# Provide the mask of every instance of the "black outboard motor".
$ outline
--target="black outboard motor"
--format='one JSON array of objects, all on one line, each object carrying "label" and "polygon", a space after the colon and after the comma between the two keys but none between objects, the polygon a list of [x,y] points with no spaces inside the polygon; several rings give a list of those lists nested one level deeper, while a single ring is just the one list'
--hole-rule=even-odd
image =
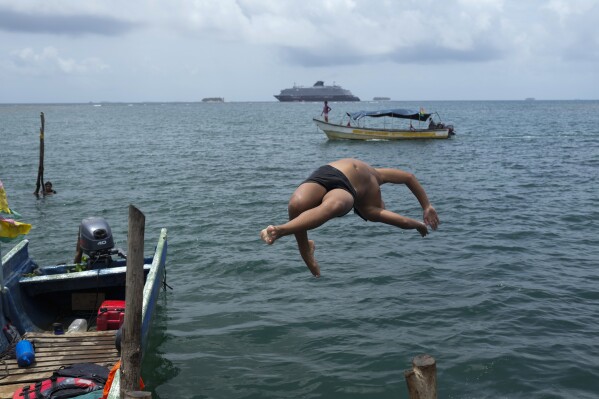
[{"label": "black outboard motor", "polygon": [[90,266],[103,267],[101,266],[109,267],[112,262],[112,255],[117,254],[126,259],[126,255],[119,249],[114,249],[114,241],[112,235],[111,229],[107,222],[102,218],[98,217],[91,217],[82,220],[79,230],[79,244],[82,252],[89,256],[88,265]]}]

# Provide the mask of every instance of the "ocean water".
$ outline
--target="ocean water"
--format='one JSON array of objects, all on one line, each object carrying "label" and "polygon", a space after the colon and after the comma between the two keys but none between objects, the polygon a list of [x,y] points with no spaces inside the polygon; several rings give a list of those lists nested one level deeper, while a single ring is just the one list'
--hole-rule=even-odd
[{"label": "ocean water", "polygon": [[[333,103],[330,119],[336,121],[347,111],[385,107],[425,107],[456,127],[457,135],[448,141],[370,142],[328,141],[310,120],[321,111],[320,103],[283,103],[0,105],[0,177],[7,190],[10,205],[34,226],[29,236],[31,253],[40,264],[64,262],[73,258],[78,225],[85,216],[106,217],[119,247],[126,248],[128,205],[136,205],[146,216],[146,253],[153,249],[161,227],[169,228],[168,283],[173,288],[162,295],[142,373],[149,389],[162,398],[408,398],[403,371],[411,367],[411,358],[424,352],[436,358],[439,398],[594,398],[599,396],[599,183],[599,101],[490,101],[486,102],[435,102]],[[270,247],[259,240],[259,231],[268,225],[285,222],[287,201],[294,188],[316,167],[342,157],[355,157],[380,167],[397,167],[417,174],[442,222],[437,231],[422,239],[417,232],[364,221],[351,213],[311,231],[323,277],[314,279],[301,260],[292,237],[283,238]],[[382,190],[387,208],[414,218],[423,217],[416,200],[404,186],[383,185]],[[37,200],[33,195],[38,167],[40,112],[45,114],[45,178],[53,182],[57,195]],[[5,254],[13,245],[1,244]]]}]

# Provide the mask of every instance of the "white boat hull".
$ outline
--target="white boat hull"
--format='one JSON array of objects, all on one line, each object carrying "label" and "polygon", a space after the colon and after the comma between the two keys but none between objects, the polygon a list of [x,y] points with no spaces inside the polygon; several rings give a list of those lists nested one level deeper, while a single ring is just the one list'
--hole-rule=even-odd
[{"label": "white boat hull", "polygon": [[442,129],[416,129],[412,130],[398,129],[391,129],[369,128],[354,126],[345,126],[327,122],[314,118],[313,120],[320,129],[326,134],[329,139],[371,140],[398,140],[421,139],[446,139],[450,137],[450,129],[446,128]]}]

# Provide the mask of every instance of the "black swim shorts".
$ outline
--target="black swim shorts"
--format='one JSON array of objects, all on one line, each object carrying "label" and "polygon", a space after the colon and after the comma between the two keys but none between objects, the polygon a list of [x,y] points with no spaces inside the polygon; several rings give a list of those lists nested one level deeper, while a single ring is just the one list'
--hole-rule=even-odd
[{"label": "black swim shorts", "polygon": [[[336,189],[342,189],[349,192],[354,199],[354,204],[355,204],[357,193],[346,176],[341,171],[330,165],[324,165],[313,172],[303,183],[310,182],[314,182],[319,184],[325,188],[327,192]],[[354,205],[354,213],[361,217],[362,219],[367,220],[359,212]]]}]

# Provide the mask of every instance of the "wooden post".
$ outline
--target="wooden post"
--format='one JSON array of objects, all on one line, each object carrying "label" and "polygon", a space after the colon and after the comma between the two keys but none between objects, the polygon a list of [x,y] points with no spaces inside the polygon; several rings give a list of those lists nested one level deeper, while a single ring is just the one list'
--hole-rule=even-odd
[{"label": "wooden post", "polygon": [[125,392],[125,399],[134,399],[141,398],[145,399],[153,397],[152,396],[151,392],[141,391],[129,391]]},{"label": "wooden post", "polygon": [[413,358],[412,363],[412,369],[404,371],[404,375],[407,384],[409,396],[410,399],[437,399],[436,366],[435,360],[431,355],[423,354]]},{"label": "wooden post", "polygon": [[126,278],[126,308],[123,326],[122,354],[121,359],[121,398],[125,398],[125,392],[139,390],[139,383],[141,375],[141,364],[142,358],[141,345],[142,308],[144,280],[144,241],[145,215],[131,204],[129,210],[128,247]]},{"label": "wooden post", "polygon": [[36,184],[36,189],[34,193],[37,197],[38,196],[41,188],[43,194],[45,189],[44,186],[44,180],[43,176],[44,172],[44,133],[45,121],[44,114],[42,111],[40,115],[41,120],[40,137],[40,154],[39,159],[38,174]]}]

